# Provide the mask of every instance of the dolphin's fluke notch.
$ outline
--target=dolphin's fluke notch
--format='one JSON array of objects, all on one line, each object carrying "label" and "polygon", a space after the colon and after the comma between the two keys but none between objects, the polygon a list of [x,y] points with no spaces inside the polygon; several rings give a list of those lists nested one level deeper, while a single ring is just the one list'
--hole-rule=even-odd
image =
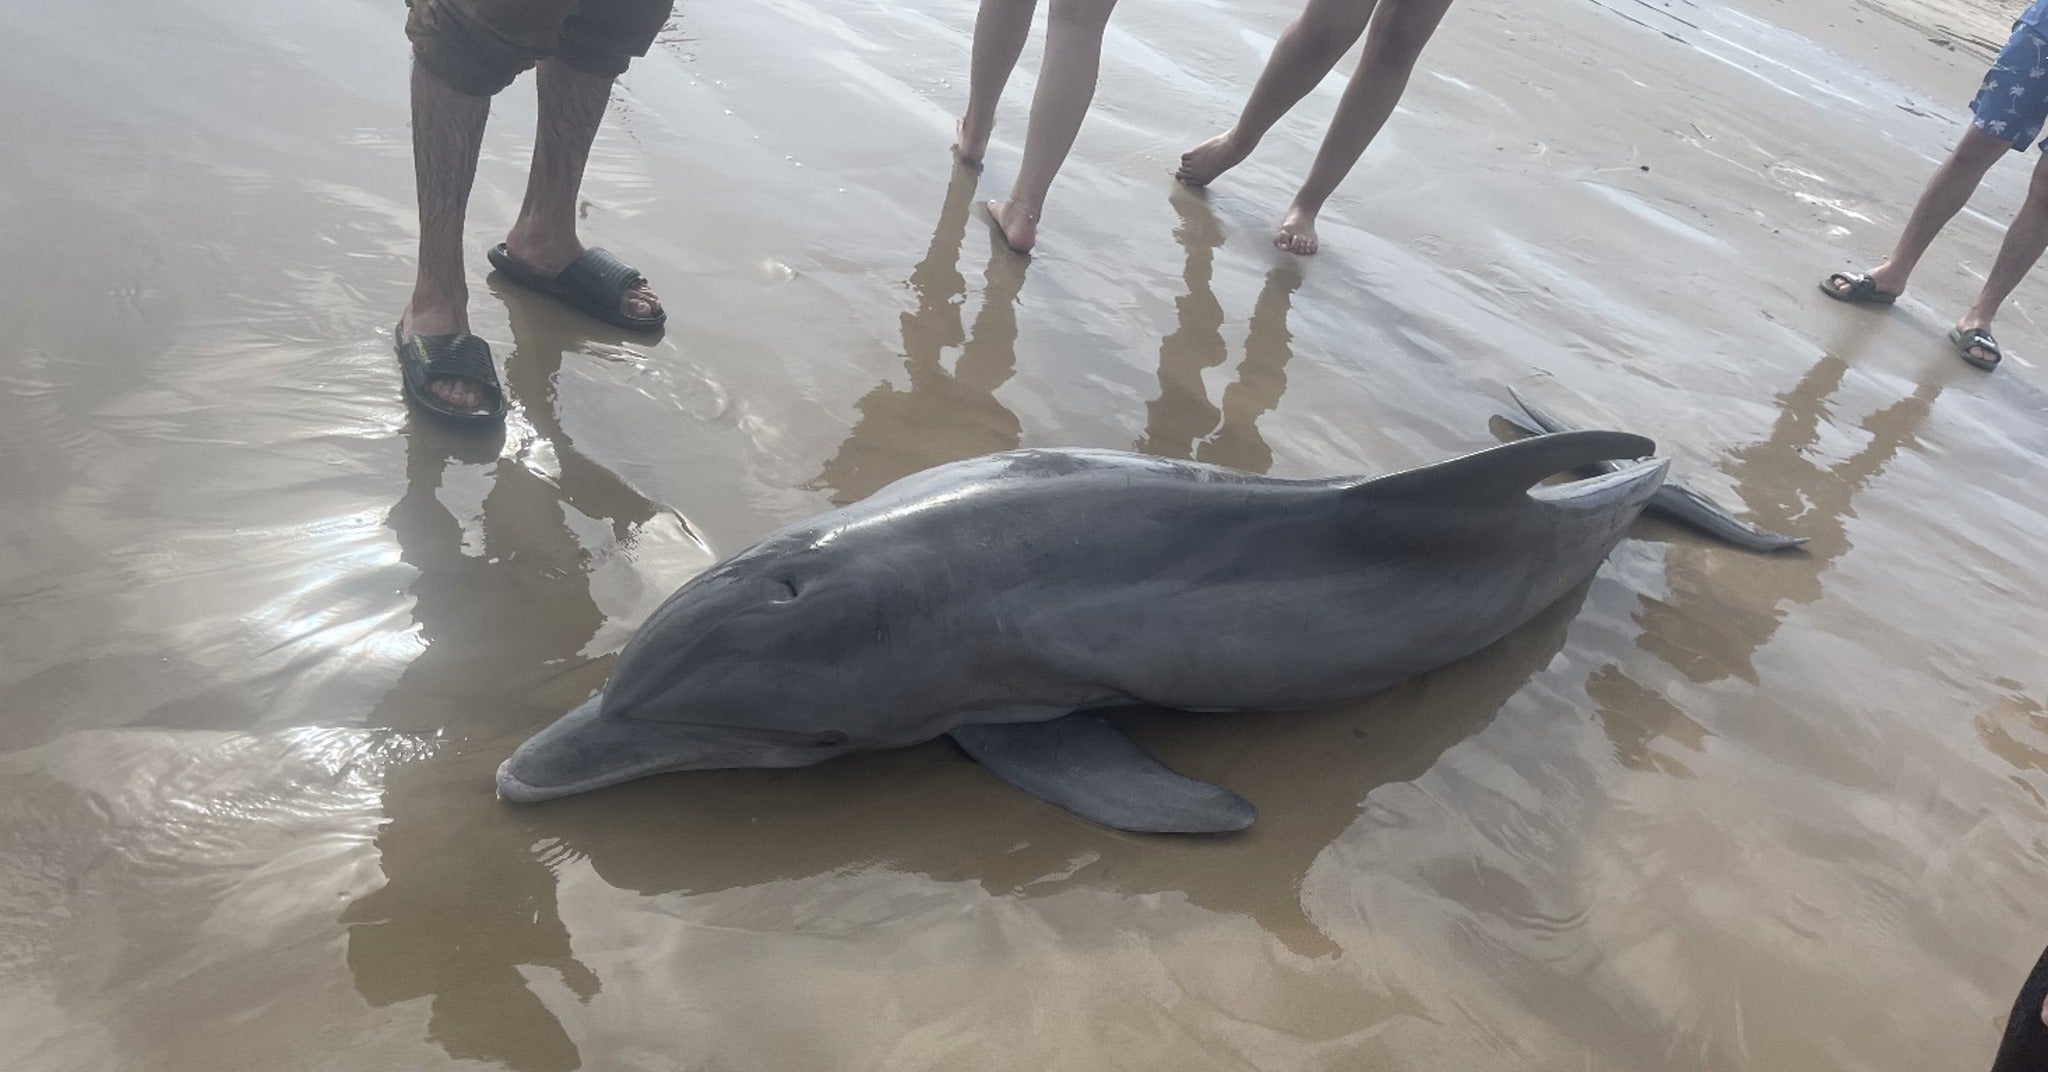
[{"label": "dolphin's fluke notch", "polygon": [[[1667,479],[1648,503],[1647,510],[1742,549],[1769,553],[1797,548],[1807,542],[1805,538],[1773,532],[1741,520],[1696,490],[1677,481]],[[1508,392],[1527,417],[1526,421],[1507,414],[1508,421],[1525,432],[1551,440],[1559,433],[1576,432],[1574,427],[1531,401],[1511,387]],[[1613,469],[1612,464],[1597,460],[1590,465],[1603,469]]]},{"label": "dolphin's fluke notch", "polygon": [[1255,807],[1232,791],[1180,775],[1146,752],[1098,715],[1075,713],[1049,721],[975,725],[956,728],[950,736],[981,765],[1012,786],[1088,820],[1117,829],[1141,833],[1226,833],[1247,829],[1257,817]]}]

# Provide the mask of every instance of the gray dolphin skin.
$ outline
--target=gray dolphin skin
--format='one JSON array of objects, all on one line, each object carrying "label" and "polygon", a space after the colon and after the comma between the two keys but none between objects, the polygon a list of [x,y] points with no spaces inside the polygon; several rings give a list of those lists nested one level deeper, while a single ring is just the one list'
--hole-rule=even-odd
[{"label": "gray dolphin skin", "polygon": [[[1667,480],[1649,502],[1645,511],[1703,531],[1729,544],[1749,550],[1768,553],[1794,549],[1806,543],[1807,539],[1773,532],[1740,520],[1699,492],[1676,481]],[[1532,402],[1511,387],[1508,391],[1529,419],[1525,421],[1509,417],[1510,424],[1532,435],[1573,431],[1573,427]],[[1595,471],[1611,471],[1617,463],[1605,462],[1592,467]]]},{"label": "gray dolphin skin", "polygon": [[[731,767],[791,767],[948,736],[1000,779],[1093,822],[1134,832],[1218,833],[1250,826],[1256,810],[1233,792],[1174,773],[1093,712],[1137,704],[1196,712],[1301,709],[1357,700],[1488,647],[1589,577],[1663,485],[1667,468],[1648,439],[1615,431],[1545,434],[1380,479],[1277,480],[1207,465],[1104,450],[1025,450],[964,460],[907,477],[861,502],[779,530],[686,583],[650,617],[621,653],[603,691],[521,745],[497,771],[498,794],[521,803],[581,793],[657,773]],[[1613,461],[1607,472],[1560,484],[1545,479]]]}]

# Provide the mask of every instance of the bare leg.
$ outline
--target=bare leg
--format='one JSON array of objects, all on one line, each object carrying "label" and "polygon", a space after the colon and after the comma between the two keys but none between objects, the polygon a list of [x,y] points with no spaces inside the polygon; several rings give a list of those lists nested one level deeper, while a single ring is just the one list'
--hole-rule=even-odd
[{"label": "bare leg", "polygon": [[1072,147],[1096,88],[1103,34],[1116,0],[1051,0],[1046,50],[1033,103],[1022,163],[1008,200],[986,205],[1012,249],[1027,253],[1035,244],[1037,224],[1048,189]]},{"label": "bare leg", "polygon": [[1314,254],[1320,246],[1315,230],[1316,217],[1326,201],[1379,132],[1401,98],[1414,66],[1452,0],[1385,0],[1370,25],[1359,67],[1347,86],[1322,145],[1300,191],[1283,218],[1274,244],[1296,254]]},{"label": "bare leg", "polygon": [[1244,160],[1274,125],[1321,81],[1365,30],[1377,0],[1310,0],[1302,15],[1283,31],[1235,126],[1184,154],[1175,177],[1189,186],[1204,186]]},{"label": "bare leg", "polygon": [[1036,0],[981,0],[974,31],[968,106],[956,124],[956,140],[953,149],[957,159],[971,167],[979,168],[993,127],[995,110],[1024,45],[1036,5]]},{"label": "bare leg", "polygon": [[[1976,300],[1956,326],[1960,330],[1979,329],[1988,330],[2002,303],[2048,249],[2048,155],[2044,155],[2035,167],[2023,205],[2007,232],[1992,267]],[[1993,355],[1980,351],[1980,357],[1988,359]]]},{"label": "bare leg", "polygon": [[[411,78],[413,138],[420,231],[419,254],[415,287],[400,323],[403,337],[468,332],[462,242],[466,205],[477,167],[480,146],[489,111],[490,98],[460,93],[416,63]],[[425,388],[453,408],[481,412],[484,398],[476,385],[467,380],[439,376],[428,380]]]},{"label": "bare leg", "polygon": [[[1990,168],[2012,150],[2012,145],[1973,126],[1968,127],[1954,150],[1933,175],[1917,203],[1890,256],[1869,272],[1880,292],[1895,295],[1904,294],[1910,275],[1935,237],[1968,201]],[[1846,291],[1847,284],[1830,282],[1839,291]]]},{"label": "bare leg", "polygon": [[[578,195],[589,152],[609,99],[613,79],[583,72],[550,57],[537,65],[539,110],[535,145],[523,207],[506,240],[507,252],[519,262],[549,278],[559,273],[585,252],[575,230]],[[655,316],[662,310],[658,299],[644,280],[620,296],[621,313],[642,318]]]}]

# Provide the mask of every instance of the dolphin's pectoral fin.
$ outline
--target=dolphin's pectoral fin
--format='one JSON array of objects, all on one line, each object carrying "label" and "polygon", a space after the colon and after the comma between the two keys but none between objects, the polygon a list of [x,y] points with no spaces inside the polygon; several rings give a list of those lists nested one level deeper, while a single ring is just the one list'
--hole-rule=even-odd
[{"label": "dolphin's pectoral fin", "polygon": [[[1648,511],[1692,527],[1736,547],[1759,552],[1775,552],[1796,548],[1807,542],[1806,538],[1777,533],[1741,520],[1700,492],[1680,482],[1668,478],[1648,503]],[[1532,434],[1575,432],[1572,426],[1539,406],[1511,387],[1508,392],[1527,415],[1528,424],[1509,415],[1508,422]]]},{"label": "dolphin's pectoral fin", "polygon": [[952,731],[950,736],[976,761],[1009,784],[1083,818],[1112,828],[1141,833],[1222,833],[1248,828],[1257,815],[1253,805],[1229,790],[1186,777],[1171,770],[1098,715],[1072,714],[1051,721],[963,726]]},{"label": "dolphin's pectoral fin", "polygon": [[1645,458],[1655,453],[1655,442],[1634,434],[1606,431],[1567,431],[1513,442],[1430,466],[1400,472],[1356,485],[1352,493],[1371,501],[1483,504],[1521,495],[1545,478],[1605,462]]}]

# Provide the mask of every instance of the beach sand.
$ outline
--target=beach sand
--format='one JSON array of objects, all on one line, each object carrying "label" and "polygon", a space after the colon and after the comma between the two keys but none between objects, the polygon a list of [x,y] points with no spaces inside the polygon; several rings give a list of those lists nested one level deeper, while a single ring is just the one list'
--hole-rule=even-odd
[{"label": "beach sand", "polygon": [[[409,292],[415,234],[401,11],[393,2],[192,0],[174,5],[29,5],[10,13],[0,83],[11,108],[0,153],[0,1066],[17,1072],[238,1070],[1397,1069],[1967,1069],[1987,1067],[2011,996],[2047,936],[2048,700],[2043,289],[2029,279],[1998,322],[2007,367],[1982,375],[1946,346],[2025,190],[2032,156],[2002,164],[1930,253],[1901,305],[1883,312],[1829,302],[1815,282],[1880,257],[1949,145],[2016,5],[1835,0],[1469,0],[1452,9],[1396,116],[1325,213],[1320,257],[1281,255],[1269,239],[1342,86],[1335,76],[1206,195],[1170,181],[1178,153],[1228,124],[1295,2],[1125,2],[1111,29],[1096,110],[1051,195],[1036,256],[1009,255],[970,208],[1014,175],[1039,44],[1026,51],[978,185],[946,151],[964,92],[974,5],[920,0],[693,4],[620,85],[585,184],[584,234],[646,270],[672,310],[659,342],[627,338],[482,275],[520,200],[534,115],[530,78],[499,97],[470,214],[473,320],[498,353],[514,408],[502,439],[450,434],[407,415],[387,335]],[[1807,554],[1761,559],[1646,521],[1585,590],[1491,650],[1348,710],[1131,726],[1168,763],[1252,798],[1262,819],[1230,840],[1135,838],[1090,827],[1006,788],[943,743],[799,770],[677,775],[528,809],[496,802],[489,775],[514,744],[596,689],[631,630],[674,586],[765,532],[935,463],[1020,445],[1131,448],[1290,476],[1383,472],[1490,445],[1512,385],[1576,421],[1655,435],[1680,476],[1766,526],[1810,537]]]}]

